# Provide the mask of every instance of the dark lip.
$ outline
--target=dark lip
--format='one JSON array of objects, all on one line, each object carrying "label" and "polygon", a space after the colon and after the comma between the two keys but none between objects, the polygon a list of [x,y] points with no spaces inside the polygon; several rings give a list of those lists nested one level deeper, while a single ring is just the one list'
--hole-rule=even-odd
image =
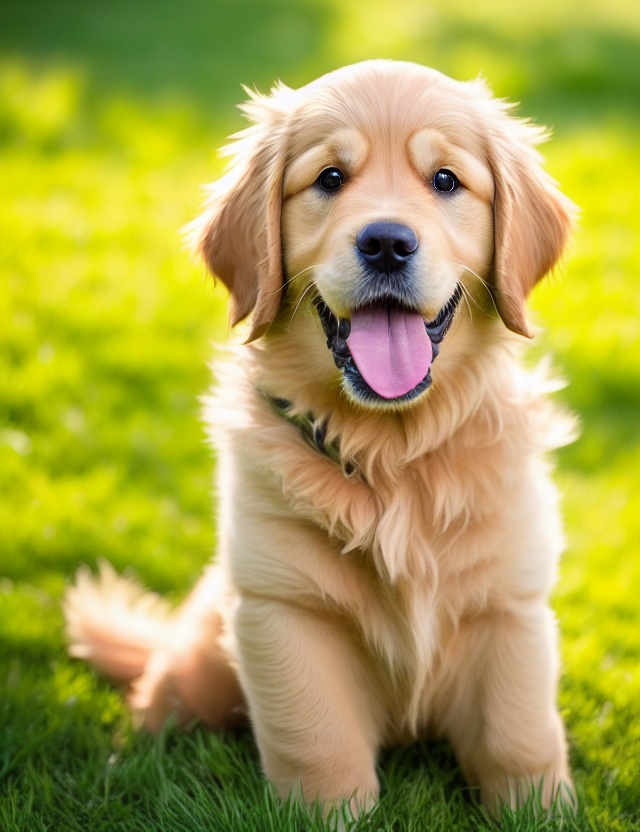
[{"label": "dark lip", "polygon": [[[343,373],[356,397],[366,402],[385,404],[402,403],[414,400],[429,388],[432,382],[431,368],[419,384],[403,396],[393,399],[385,399],[369,387],[356,366],[347,343],[351,327],[350,320],[337,317],[321,297],[317,296],[314,301],[327,341],[327,346],[331,351],[335,364]],[[433,320],[425,323],[425,328],[432,344],[433,355],[432,364],[438,355],[441,344],[453,321],[457,308],[462,297],[462,287],[457,283],[455,291]],[[393,305],[386,298],[377,299],[376,305]]]}]

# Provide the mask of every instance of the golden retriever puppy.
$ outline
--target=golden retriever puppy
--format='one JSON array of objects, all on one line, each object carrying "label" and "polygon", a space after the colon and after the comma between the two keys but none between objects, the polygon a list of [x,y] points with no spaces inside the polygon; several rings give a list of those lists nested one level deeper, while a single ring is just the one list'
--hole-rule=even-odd
[{"label": "golden retriever puppy", "polygon": [[546,452],[570,440],[574,424],[545,399],[553,384],[519,366],[518,347],[531,333],[523,305],[533,286],[557,263],[571,230],[572,206],[543,171],[535,148],[544,132],[516,118],[479,83],[460,83],[419,65],[374,60],[337,70],[297,91],[279,85],[267,98],[254,94],[244,108],[253,123],[235,142],[231,170],[216,186],[190,234],[210,269],[229,289],[233,324],[249,319],[247,337],[218,368],[216,391],[207,402],[206,417],[218,454],[220,548],[216,559],[180,610],[168,612],[156,598],[104,568],[97,581],[82,571],[65,604],[72,652],[130,688],[130,703],[148,729],[156,732],[170,715],[216,728],[249,716],[265,773],[283,797],[292,791],[328,807],[347,799],[356,815],[377,800],[376,755],[381,747],[425,737],[448,737],[466,777],[492,812],[519,804],[538,788],[545,807],[571,788],[564,731],[555,702],[558,667],[555,620],[547,601],[563,539]]}]

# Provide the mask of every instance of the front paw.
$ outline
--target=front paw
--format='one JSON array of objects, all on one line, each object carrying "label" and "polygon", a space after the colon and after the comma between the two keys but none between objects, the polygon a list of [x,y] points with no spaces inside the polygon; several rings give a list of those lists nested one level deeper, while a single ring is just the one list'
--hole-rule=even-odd
[{"label": "front paw", "polygon": [[485,782],[481,784],[481,801],[493,816],[500,817],[506,807],[513,810],[527,809],[537,816],[549,812],[563,814],[575,814],[577,807],[577,800],[575,790],[568,772],[564,771],[557,772],[547,771],[539,775],[505,776],[496,782]]}]

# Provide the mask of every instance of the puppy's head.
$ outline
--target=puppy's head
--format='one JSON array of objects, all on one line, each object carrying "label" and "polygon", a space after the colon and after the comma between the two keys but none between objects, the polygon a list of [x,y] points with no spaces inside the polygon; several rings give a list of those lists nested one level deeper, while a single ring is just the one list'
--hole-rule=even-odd
[{"label": "puppy's head", "polygon": [[569,234],[572,208],[542,169],[535,147],[543,132],[510,116],[508,107],[490,97],[482,83],[458,83],[434,71],[413,64],[373,61],[336,71],[297,91],[278,86],[270,97],[254,97],[245,108],[255,124],[242,134],[234,151],[235,165],[213,190],[207,209],[195,227],[196,241],[210,268],[230,289],[233,323],[252,315],[251,339],[262,336],[274,322],[307,308],[318,318],[347,394],[364,405],[398,407],[416,399],[431,386],[433,360],[445,348],[448,330],[467,316],[462,298],[476,315],[497,311],[504,325],[517,334],[529,335],[524,303],[532,288],[557,263]]}]

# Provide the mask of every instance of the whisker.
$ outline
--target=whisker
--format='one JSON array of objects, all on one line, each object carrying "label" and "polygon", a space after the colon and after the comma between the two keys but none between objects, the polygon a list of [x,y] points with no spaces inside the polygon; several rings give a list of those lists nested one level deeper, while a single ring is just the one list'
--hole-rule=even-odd
[{"label": "whisker", "polygon": [[316,288],[315,284],[316,283],[312,281],[305,289],[299,299],[292,313],[288,326],[290,328],[294,318],[299,309],[302,302],[306,294],[311,290]]},{"label": "whisker", "polygon": [[[455,263],[454,265],[462,269],[480,282],[484,287],[486,289],[492,304],[497,314],[499,314],[493,293],[491,285],[475,271],[464,264],[460,263]],[[483,309],[480,305],[473,297],[467,288],[461,283],[460,283],[466,296],[472,301],[478,309]]]},{"label": "whisker", "polygon": [[470,300],[473,300],[477,307],[477,302],[473,298],[469,291],[463,284],[459,284],[461,287],[462,292],[462,296],[464,300],[468,310],[470,318],[473,319],[473,309],[472,311]]},{"label": "whisker", "polygon": [[290,278],[283,283],[281,287],[267,294],[270,295],[275,294],[283,289],[288,285],[303,275],[307,272],[316,268],[318,264],[313,264],[313,265],[306,267]]},{"label": "whisker", "polygon": [[489,290],[491,288],[489,283],[476,272],[474,270],[462,263],[453,263],[453,265],[463,270],[473,276]]}]

